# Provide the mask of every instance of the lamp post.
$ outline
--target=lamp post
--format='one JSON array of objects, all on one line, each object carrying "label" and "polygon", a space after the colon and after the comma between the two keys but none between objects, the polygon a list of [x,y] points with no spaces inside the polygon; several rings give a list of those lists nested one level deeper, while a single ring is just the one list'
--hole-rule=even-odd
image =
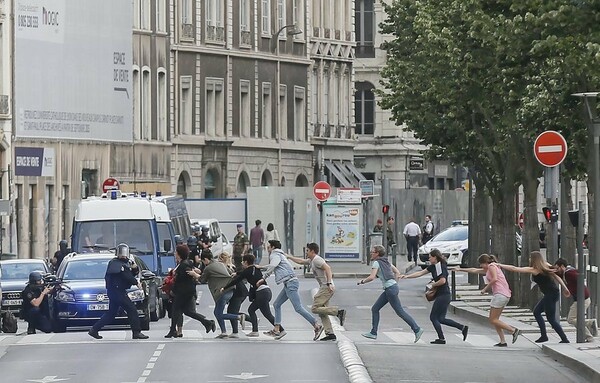
[{"label": "lamp post", "polygon": [[598,300],[600,292],[600,285],[598,275],[598,267],[600,264],[600,119],[595,110],[597,98],[599,92],[574,93],[572,96],[582,98],[584,102],[586,121],[590,135],[593,139],[592,152],[593,150],[593,175],[592,173],[594,188],[594,196],[593,200],[594,210],[592,245],[588,262],[590,274],[590,287],[593,292],[591,295],[592,302],[591,307],[591,312],[594,317],[598,319]]},{"label": "lamp post", "polygon": [[294,24],[290,24],[281,27],[274,35],[273,40],[275,47],[271,46],[271,51],[275,53],[277,62],[276,69],[276,91],[274,92],[277,98],[276,101],[277,108],[276,113],[276,129],[277,137],[272,137],[277,139],[278,144],[278,176],[277,185],[280,185],[282,176],[281,165],[282,161],[281,154],[281,149],[282,145],[281,140],[281,115],[280,110],[281,106],[280,103],[280,68],[279,47],[279,43],[278,39],[280,34],[285,30],[288,30],[287,35],[290,36],[301,34],[303,32]]}]

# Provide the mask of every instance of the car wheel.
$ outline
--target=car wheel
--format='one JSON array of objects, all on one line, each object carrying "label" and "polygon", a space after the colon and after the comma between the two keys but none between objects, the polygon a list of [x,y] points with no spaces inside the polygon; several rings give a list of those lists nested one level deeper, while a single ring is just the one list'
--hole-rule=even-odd
[{"label": "car wheel", "polygon": [[150,313],[150,320],[154,322],[159,320],[160,319],[161,303],[162,299],[160,297],[158,292],[154,292],[154,308]]}]

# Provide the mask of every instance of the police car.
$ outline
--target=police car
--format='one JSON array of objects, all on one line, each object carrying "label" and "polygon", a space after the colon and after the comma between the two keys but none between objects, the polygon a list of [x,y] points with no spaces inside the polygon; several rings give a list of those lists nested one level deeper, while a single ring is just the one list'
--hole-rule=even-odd
[{"label": "police car", "polygon": [[[94,324],[108,309],[108,298],[104,278],[109,261],[114,258],[114,253],[85,254],[79,255],[74,253],[67,256],[63,261],[57,273],[57,277],[61,283],[58,289],[50,297],[50,312],[55,332],[65,332],[67,327],[89,326]],[[139,257],[132,256],[139,269],[139,276],[142,286],[141,291],[137,286],[133,286],[127,290],[129,297],[136,307],[140,319],[142,330],[148,330],[150,320],[158,320],[161,307],[159,297],[156,293],[161,278],[156,277]],[[113,325],[129,324],[126,313],[121,308]]]},{"label": "police car", "polygon": [[45,274],[50,273],[50,269],[45,260],[39,259],[13,259],[0,261],[0,291],[2,292],[1,311],[10,311],[17,315],[22,307],[21,293],[28,281],[29,275],[32,271],[40,271]]}]

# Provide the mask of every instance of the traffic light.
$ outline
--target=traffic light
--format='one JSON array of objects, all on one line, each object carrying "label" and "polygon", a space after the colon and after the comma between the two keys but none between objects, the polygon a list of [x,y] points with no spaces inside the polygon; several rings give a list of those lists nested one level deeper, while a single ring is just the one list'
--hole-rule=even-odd
[{"label": "traffic light", "polygon": [[546,220],[546,222],[550,223],[552,218],[552,212],[550,207],[543,207],[542,209],[544,217]]},{"label": "traffic light", "polygon": [[382,210],[383,214],[388,214],[389,212],[389,205],[383,205]]}]

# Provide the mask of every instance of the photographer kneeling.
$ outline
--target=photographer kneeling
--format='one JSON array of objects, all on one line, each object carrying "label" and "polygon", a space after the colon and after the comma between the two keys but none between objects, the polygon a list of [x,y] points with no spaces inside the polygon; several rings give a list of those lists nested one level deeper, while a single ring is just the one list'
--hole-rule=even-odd
[{"label": "photographer kneeling", "polygon": [[52,330],[51,322],[48,317],[49,312],[47,295],[54,289],[43,284],[43,273],[40,271],[34,271],[29,274],[29,281],[25,289],[20,293],[23,301],[22,306],[22,316],[28,323],[28,327],[27,334],[35,334],[37,329],[49,334]]}]

